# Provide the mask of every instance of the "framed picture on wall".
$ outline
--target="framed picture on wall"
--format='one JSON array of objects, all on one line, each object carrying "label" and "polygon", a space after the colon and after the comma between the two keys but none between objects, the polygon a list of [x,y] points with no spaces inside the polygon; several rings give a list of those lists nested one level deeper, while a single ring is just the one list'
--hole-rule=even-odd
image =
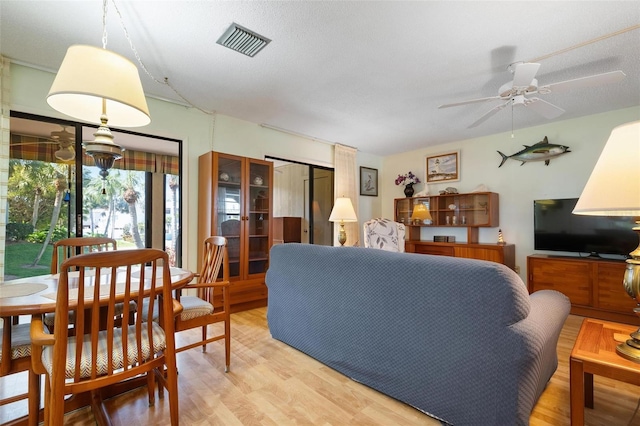
[{"label": "framed picture on wall", "polygon": [[449,182],[460,181],[460,151],[455,151],[442,154],[434,155],[426,157],[426,182],[430,183]]},{"label": "framed picture on wall", "polygon": [[378,170],[373,168],[365,167],[360,166],[360,195],[369,196],[378,196]]}]

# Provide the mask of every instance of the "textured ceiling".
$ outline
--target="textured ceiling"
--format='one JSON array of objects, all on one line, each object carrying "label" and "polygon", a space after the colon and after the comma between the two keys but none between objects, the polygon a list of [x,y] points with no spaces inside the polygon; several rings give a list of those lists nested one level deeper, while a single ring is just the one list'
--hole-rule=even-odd
[{"label": "textured ceiling", "polygon": [[[348,1],[116,1],[132,41],[150,73],[162,81],[165,77],[188,102],[202,109],[284,129],[323,140],[355,146],[362,151],[384,156],[437,144],[511,130],[511,109],[506,108],[475,128],[466,128],[498,103],[488,102],[438,110],[440,104],[496,95],[499,87],[513,78],[506,66],[513,62],[537,60],[541,65],[537,77],[541,85],[621,69],[627,76],[622,82],[600,87],[539,96],[567,111],[557,121],[640,104],[640,27],[593,43],[585,43],[630,27],[640,26],[640,1],[567,2],[563,1],[458,2]],[[102,45],[102,1],[14,1],[0,0],[0,54],[23,64],[56,71],[71,44]],[[233,21],[273,41],[252,59],[214,43]],[[108,27],[108,48],[135,60],[112,4],[109,0]],[[151,79],[140,70],[146,95],[184,103],[170,88]],[[512,118],[516,129],[549,122],[528,108],[516,107]]]}]

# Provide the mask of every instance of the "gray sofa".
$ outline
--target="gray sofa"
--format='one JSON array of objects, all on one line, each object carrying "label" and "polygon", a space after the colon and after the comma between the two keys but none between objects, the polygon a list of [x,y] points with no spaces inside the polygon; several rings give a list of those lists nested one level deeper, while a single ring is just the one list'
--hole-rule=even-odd
[{"label": "gray sofa", "polygon": [[568,299],[559,292],[545,290],[529,295],[523,282],[513,271],[497,263],[440,256],[389,252],[364,248],[285,244],[273,246],[266,280],[269,296],[267,317],[271,336],[301,351],[353,379],[448,423],[456,425],[526,425],[535,404],[557,366],[557,339],[571,307]]}]

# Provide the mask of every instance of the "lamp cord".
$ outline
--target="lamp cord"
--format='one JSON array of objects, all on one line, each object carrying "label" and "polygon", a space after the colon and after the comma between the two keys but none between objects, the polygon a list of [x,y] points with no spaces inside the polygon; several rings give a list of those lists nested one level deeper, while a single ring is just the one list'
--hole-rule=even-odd
[{"label": "lamp cord", "polygon": [[511,137],[513,140],[514,136],[514,118],[513,105],[513,101],[511,101]]},{"label": "lamp cord", "polygon": [[[215,115],[215,111],[207,111],[195,105],[184,96],[169,82],[169,78],[165,76],[163,80],[161,80],[152,75],[143,62],[130,37],[121,14],[114,0],[111,0],[115,10],[119,18],[120,25],[130,46],[130,47],[134,54],[136,59],[145,73],[155,82],[159,84],[165,85],[171,89],[174,93],[190,106],[208,115]],[[107,34],[106,31],[107,0],[103,0],[104,4],[103,24],[105,28],[103,34],[103,44],[106,49]]]},{"label": "lamp cord", "polygon": [[107,22],[108,4],[108,0],[103,0],[103,18],[102,22],[103,26],[103,30],[102,39],[103,49],[106,49],[107,45]]}]

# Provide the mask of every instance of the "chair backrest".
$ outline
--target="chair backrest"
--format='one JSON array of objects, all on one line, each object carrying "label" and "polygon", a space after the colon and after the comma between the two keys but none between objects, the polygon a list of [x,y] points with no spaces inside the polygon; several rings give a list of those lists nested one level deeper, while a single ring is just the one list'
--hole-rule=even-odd
[{"label": "chair backrest", "polygon": [[[223,281],[228,281],[228,272],[227,246],[227,239],[220,236],[209,236],[204,242],[202,265],[199,276],[198,282],[203,283],[207,282],[211,283],[215,282],[218,278],[222,278]],[[220,276],[221,268],[222,270],[222,276]]]},{"label": "chair backrest", "polygon": [[[61,266],[56,303],[54,336],[55,342],[51,356],[52,368],[52,387],[66,387],[68,393],[91,388],[91,380],[100,387],[134,376],[164,363],[166,356],[175,356],[173,300],[168,256],[164,251],[156,249],[138,249],[134,250],[101,252],[78,255],[67,259]],[[132,301],[139,307],[132,324],[118,323],[114,312],[116,303],[121,303],[124,317],[128,316]],[[152,318],[154,307],[160,312],[158,321],[145,321],[144,318]],[[82,335],[85,344],[68,345],[69,339],[79,339]],[[69,321],[75,330],[75,337],[70,337],[68,331]],[[148,315],[141,315],[140,311],[144,305]]]},{"label": "chair backrest", "polygon": [[[201,269],[198,278],[198,283],[213,283],[220,279],[226,282],[229,280],[229,268],[227,242],[226,237],[215,236],[211,236],[205,239],[204,244],[203,256]],[[198,287],[198,297],[213,304],[214,289],[211,287]]]},{"label": "chair backrest", "polygon": [[117,249],[117,244],[115,239],[104,237],[74,237],[59,240],[54,243],[51,266],[51,274],[55,274],[59,272],[59,267],[62,262],[69,258],[79,254],[104,251],[112,251]]},{"label": "chair backrest", "polygon": [[368,221],[364,223],[364,247],[369,248],[373,248],[395,252],[405,252],[405,225],[388,219],[376,218]]}]

